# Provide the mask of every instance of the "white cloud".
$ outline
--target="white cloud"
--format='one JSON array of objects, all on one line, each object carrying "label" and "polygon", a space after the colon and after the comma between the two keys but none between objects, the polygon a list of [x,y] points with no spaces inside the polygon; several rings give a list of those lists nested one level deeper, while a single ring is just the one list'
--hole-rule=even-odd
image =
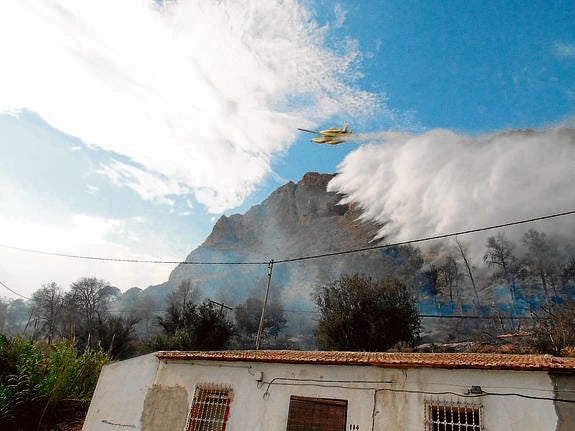
[{"label": "white cloud", "polygon": [[[4,245],[19,244],[19,250],[0,246],[0,280],[22,295],[29,296],[43,284],[54,281],[65,289],[69,288],[70,284],[82,277],[96,277],[107,281],[124,291],[135,286],[144,288],[151,284],[158,284],[167,280],[175,265],[171,264],[154,264],[115,262],[109,259],[126,259],[168,261],[177,261],[183,258],[158,253],[154,254],[134,251],[136,247],[130,247],[106,237],[113,234],[124,225],[116,220],[100,219],[79,215],[71,226],[50,226],[26,223],[12,224],[10,231],[19,236],[13,240],[14,235],[3,236]],[[74,258],[41,254],[23,251],[28,243],[30,249],[73,256],[104,257],[106,261],[95,259]],[[0,296],[13,296],[7,292],[1,291]]]},{"label": "white cloud", "polygon": [[85,188],[87,193],[91,195],[94,195],[98,193],[99,192],[99,188],[98,187],[91,184],[86,184]]},{"label": "white cloud", "polygon": [[566,58],[571,59],[575,58],[575,45],[573,44],[567,44],[558,42],[553,45],[553,54],[560,58]]},{"label": "white cloud", "polygon": [[[573,199],[573,185],[575,181],[575,130],[561,127],[540,131],[509,131],[487,136],[474,137],[464,136],[445,130],[435,130],[419,135],[384,133],[371,137],[373,143],[364,145],[348,155],[338,167],[338,175],[329,183],[329,190],[344,193],[343,203],[355,202],[364,209],[362,217],[383,224],[379,235],[390,241],[404,241],[516,221],[575,209]],[[534,227],[549,233],[559,233],[575,240],[574,217],[564,217]],[[482,247],[484,242],[475,238],[474,244]]]},{"label": "white cloud", "polygon": [[334,24],[335,28],[340,28],[344,25],[347,13],[343,7],[339,4],[336,4],[334,7],[335,20]]},{"label": "white cloud", "polygon": [[[0,214],[0,280],[12,289],[25,296],[29,296],[43,284],[54,281],[65,289],[80,277],[95,277],[103,279],[124,290],[134,286],[144,287],[164,282],[175,265],[165,264],[134,264],[49,255],[53,253],[76,256],[89,256],[110,259],[128,259],[174,261],[181,260],[190,249],[186,239],[176,238],[166,241],[163,227],[153,226],[153,221],[137,216],[120,219],[75,212],[64,204],[50,196],[35,194],[11,183],[9,179],[2,177],[0,183],[0,194],[4,208]],[[14,295],[0,287],[0,297]],[[44,253],[31,253],[25,249],[38,251]],[[177,257],[167,253],[179,253]]]},{"label": "white cloud", "polygon": [[[335,53],[323,47],[326,29],[316,26],[309,12],[295,0],[187,1],[171,2],[163,8],[151,0],[99,0],[65,0],[43,1],[22,0],[1,4],[0,9],[0,50],[3,56],[0,110],[9,111],[26,108],[40,114],[49,124],[94,146],[125,157],[126,162],[109,165],[109,173],[118,169],[116,178],[148,199],[162,199],[171,194],[191,193],[213,213],[240,205],[269,172],[271,158],[285,150],[304,121],[319,121],[340,113],[359,115],[373,110],[378,103],[377,97],[348,86],[354,72],[351,66],[357,55],[354,44],[348,44],[348,50]],[[133,170],[126,176],[128,163]]]},{"label": "white cloud", "polygon": [[[160,256],[137,252],[135,247],[126,247],[127,237],[135,234],[128,229],[126,221],[94,217],[83,214],[77,214],[68,219],[64,219],[58,224],[48,225],[40,221],[28,220],[8,221],[0,214],[0,234],[2,241],[0,248],[0,266],[1,280],[19,293],[28,296],[43,284],[52,281],[67,289],[72,282],[83,276],[101,278],[112,283],[132,283],[128,285],[117,285],[123,290],[136,286],[144,287],[148,285],[165,281],[174,265],[154,265],[138,264],[137,271],[126,266],[133,264],[56,256],[23,251],[27,249],[76,256],[87,256],[122,259],[163,260],[176,260],[172,257]],[[15,244],[19,249],[7,247]],[[8,292],[2,292],[0,296],[4,296]],[[121,236],[122,243],[117,240]],[[127,278],[126,271],[130,274]]]}]

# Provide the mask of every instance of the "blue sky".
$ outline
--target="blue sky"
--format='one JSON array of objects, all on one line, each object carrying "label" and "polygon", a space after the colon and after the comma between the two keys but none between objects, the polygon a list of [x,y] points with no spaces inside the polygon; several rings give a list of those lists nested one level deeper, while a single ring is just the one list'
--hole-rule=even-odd
[{"label": "blue sky", "polygon": [[[556,129],[572,127],[575,114],[575,3],[567,1],[441,1],[288,1],[252,0],[211,2],[184,0],[159,6],[152,1],[10,1],[0,6],[0,50],[4,57],[0,80],[0,196],[4,197],[0,219],[0,282],[25,296],[52,280],[67,290],[69,283],[87,275],[102,278],[124,290],[164,282],[174,265],[105,263],[25,252],[16,248],[67,254],[128,259],[181,260],[205,239],[220,214],[242,213],[287,181],[297,182],[307,171],[340,172],[341,180],[333,189],[354,196],[375,220],[393,219],[396,230],[405,236],[427,234],[567,209],[571,198],[573,141]],[[349,122],[359,139],[334,147],[315,145],[297,127],[324,128]],[[524,213],[525,204],[541,194],[554,196]],[[429,210],[420,206],[434,196],[446,206]],[[489,202],[494,211],[478,219],[471,216]],[[525,172],[545,172],[549,181],[533,181]],[[485,167],[467,166],[471,158],[484,161]],[[522,134],[519,129],[541,130],[535,137]],[[489,178],[489,190],[474,187]],[[16,297],[4,288],[0,295]],[[475,200],[461,204],[471,193]],[[527,188],[532,194],[516,193]]]}]

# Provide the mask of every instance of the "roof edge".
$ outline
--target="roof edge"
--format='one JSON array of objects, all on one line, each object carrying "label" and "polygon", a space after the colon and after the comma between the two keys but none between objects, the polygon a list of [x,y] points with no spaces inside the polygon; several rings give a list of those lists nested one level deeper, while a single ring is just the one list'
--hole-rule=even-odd
[{"label": "roof edge", "polygon": [[396,353],[368,352],[311,351],[271,350],[237,350],[233,351],[172,351],[158,352],[154,355],[159,359],[166,361],[222,361],[306,364],[361,366],[374,366],[388,368],[429,368],[462,369],[511,370],[526,371],[550,371],[575,373],[575,358],[556,357],[549,355],[531,355],[476,353]]}]

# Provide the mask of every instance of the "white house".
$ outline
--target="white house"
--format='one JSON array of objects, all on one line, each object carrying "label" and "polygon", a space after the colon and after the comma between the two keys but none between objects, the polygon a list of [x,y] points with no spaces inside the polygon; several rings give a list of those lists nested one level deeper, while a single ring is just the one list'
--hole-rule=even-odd
[{"label": "white house", "polygon": [[193,431],[197,430],[220,431],[258,430],[297,431],[357,430],[406,431],[571,431],[575,430],[575,359],[540,355],[397,353],[270,351],[224,351],[220,352],[161,352],[107,365],[103,368],[82,431]]}]

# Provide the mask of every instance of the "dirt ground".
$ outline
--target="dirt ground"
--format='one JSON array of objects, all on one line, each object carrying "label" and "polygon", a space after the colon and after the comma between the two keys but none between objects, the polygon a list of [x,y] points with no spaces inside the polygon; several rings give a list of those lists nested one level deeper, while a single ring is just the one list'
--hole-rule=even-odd
[{"label": "dirt ground", "polygon": [[81,431],[83,424],[84,420],[83,418],[81,419],[77,419],[70,421],[59,423],[60,424],[55,424],[53,429],[52,427],[50,431]]},{"label": "dirt ground", "polygon": [[44,431],[81,431],[82,429],[85,417],[85,412],[81,413],[83,414],[69,415],[61,420],[53,423],[47,424],[41,427]]}]

